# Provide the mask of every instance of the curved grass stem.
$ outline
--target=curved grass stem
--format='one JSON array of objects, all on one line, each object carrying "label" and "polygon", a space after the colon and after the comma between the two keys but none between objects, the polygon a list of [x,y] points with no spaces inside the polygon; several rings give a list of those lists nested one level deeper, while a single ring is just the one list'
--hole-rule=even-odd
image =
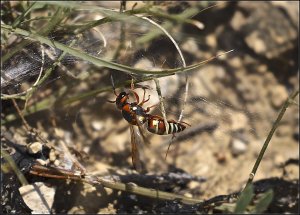
[{"label": "curved grass stem", "polygon": [[[121,71],[126,73],[140,75],[169,75],[177,73],[191,71],[196,69],[200,67],[206,63],[220,56],[221,55],[211,57],[207,60],[188,66],[184,68],[179,68],[164,70],[146,70],[138,69],[108,61],[102,59],[83,52],[74,48],[68,46],[56,41],[52,40],[48,38],[19,28],[13,29],[12,26],[1,24],[1,28],[6,31],[27,37],[33,40],[39,41],[39,42],[61,50],[69,54],[82,59],[100,67],[106,67],[112,69]],[[220,55],[227,54],[232,51],[231,49],[230,51],[226,52]]]}]

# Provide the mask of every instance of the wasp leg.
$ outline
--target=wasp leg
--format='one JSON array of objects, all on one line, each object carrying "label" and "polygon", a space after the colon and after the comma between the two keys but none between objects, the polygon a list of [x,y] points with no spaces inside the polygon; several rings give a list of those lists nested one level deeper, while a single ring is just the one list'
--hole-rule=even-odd
[{"label": "wasp leg", "polygon": [[172,138],[167,150],[165,155],[165,159],[166,161],[167,157],[170,147],[172,143],[172,142],[176,136],[175,137],[175,133],[173,133],[172,136]]},{"label": "wasp leg", "polygon": [[150,100],[150,95],[148,95],[148,99],[145,100],[146,89],[144,88],[143,87],[144,92],[142,102],[138,105],[142,106],[142,105]]},{"label": "wasp leg", "polygon": [[[158,104],[154,105],[153,105],[149,107],[147,107],[145,112],[149,112],[151,108],[158,106]],[[160,117],[159,115],[158,117]]]},{"label": "wasp leg", "polygon": [[110,103],[115,103],[117,101],[105,100]]},{"label": "wasp leg", "polygon": [[136,99],[136,103],[139,103],[139,96],[138,95],[134,90],[130,89],[130,90],[134,95]]},{"label": "wasp leg", "polygon": [[148,95],[148,99],[144,100],[143,98],[143,101],[138,105],[142,106],[142,105],[150,100],[150,95]]},{"label": "wasp leg", "polygon": [[191,125],[185,122],[182,121],[177,123],[184,124],[191,127]]},{"label": "wasp leg", "polygon": [[186,125],[191,127],[191,125],[185,122],[181,121],[180,122],[173,120],[168,120],[169,122],[181,124]]},{"label": "wasp leg", "polygon": [[114,94],[117,96],[119,95],[116,93],[114,82],[112,74],[110,77],[111,77],[111,81]]}]

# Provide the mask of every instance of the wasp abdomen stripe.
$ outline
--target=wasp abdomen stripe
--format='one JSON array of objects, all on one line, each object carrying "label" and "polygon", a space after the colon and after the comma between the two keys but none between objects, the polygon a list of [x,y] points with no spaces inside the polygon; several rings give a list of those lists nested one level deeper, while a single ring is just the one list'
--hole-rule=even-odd
[{"label": "wasp abdomen stripe", "polygon": [[[177,133],[182,131],[186,128],[183,124],[174,122],[172,121],[168,121],[168,125],[166,126],[163,119],[154,118],[150,118],[148,121],[148,128],[147,126],[148,131],[159,135],[165,135]],[[166,128],[167,126],[168,128],[168,129]]]}]

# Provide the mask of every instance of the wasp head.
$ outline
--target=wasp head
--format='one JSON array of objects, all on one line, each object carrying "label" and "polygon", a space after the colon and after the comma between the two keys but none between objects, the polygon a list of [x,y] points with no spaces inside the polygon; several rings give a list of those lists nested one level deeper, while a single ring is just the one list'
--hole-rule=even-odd
[{"label": "wasp head", "polygon": [[122,92],[117,96],[116,101],[116,105],[118,109],[122,109],[122,108],[127,102],[128,98],[128,94],[126,92]]}]

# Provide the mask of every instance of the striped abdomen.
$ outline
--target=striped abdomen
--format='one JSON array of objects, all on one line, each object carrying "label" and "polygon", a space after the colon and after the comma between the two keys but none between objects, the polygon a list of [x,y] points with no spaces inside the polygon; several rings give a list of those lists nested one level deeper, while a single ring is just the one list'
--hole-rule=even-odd
[{"label": "striped abdomen", "polygon": [[186,126],[180,123],[178,123],[174,121],[168,121],[168,131],[166,131],[166,127],[165,124],[164,119],[158,116],[149,116],[148,119],[148,124],[147,128],[149,132],[154,133],[160,135],[165,135],[177,133],[183,131],[186,127]]}]

